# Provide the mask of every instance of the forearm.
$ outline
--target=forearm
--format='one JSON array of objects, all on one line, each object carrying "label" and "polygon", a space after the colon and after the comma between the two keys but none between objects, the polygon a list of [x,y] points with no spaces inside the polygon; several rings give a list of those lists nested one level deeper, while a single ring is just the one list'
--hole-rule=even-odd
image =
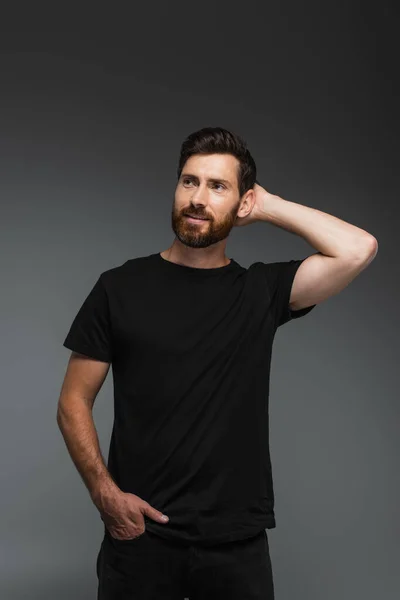
[{"label": "forearm", "polygon": [[366,231],[360,228],[322,211],[286,200],[276,195],[267,194],[262,204],[260,214],[260,220],[265,221],[302,237],[313,247],[318,251],[327,256],[337,257],[349,253],[356,257],[364,255],[366,250],[374,240],[373,236]]},{"label": "forearm", "polygon": [[94,423],[92,412],[88,406],[80,400],[69,400],[58,410],[57,421],[70,455],[89,492],[94,503],[99,506],[101,498],[106,495],[111,495],[120,490],[112,478],[106,466],[102,456],[97,433]]}]

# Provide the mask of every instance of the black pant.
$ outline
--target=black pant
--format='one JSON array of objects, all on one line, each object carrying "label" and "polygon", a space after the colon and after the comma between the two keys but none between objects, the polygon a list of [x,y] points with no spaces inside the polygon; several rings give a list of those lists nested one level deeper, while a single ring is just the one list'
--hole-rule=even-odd
[{"label": "black pant", "polygon": [[197,545],[187,545],[162,538],[146,529],[142,535],[131,540],[118,540],[105,533],[97,559],[98,594],[96,600],[183,600],[187,597],[191,600],[274,600],[274,589],[267,531],[263,530],[255,536],[242,540],[205,547]]}]

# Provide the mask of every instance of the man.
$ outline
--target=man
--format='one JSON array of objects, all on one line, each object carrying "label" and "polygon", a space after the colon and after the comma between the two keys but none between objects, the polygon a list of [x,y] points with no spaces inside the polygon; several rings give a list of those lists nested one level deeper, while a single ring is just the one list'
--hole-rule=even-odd
[{"label": "man", "polygon": [[[104,536],[97,559],[98,599],[211,600],[218,598],[273,600],[274,591],[267,530],[275,527],[273,482],[269,450],[268,413],[269,372],[273,339],[278,327],[311,311],[317,304],[340,292],[372,261],[377,251],[377,240],[366,231],[323,212],[272,195],[256,182],[256,166],[243,140],[223,128],[205,128],[190,135],[182,145],[172,215],[172,227],[176,237],[168,250],[130,260],[101,274],[74,319],[63,345],[72,350],[60,396],[57,419],[70,453],[104,522]],[[224,253],[231,228],[263,220],[303,237],[317,252],[309,257],[285,262],[255,262],[246,269]],[[92,416],[93,403],[112,364],[115,414],[107,467],[102,458]]]}]

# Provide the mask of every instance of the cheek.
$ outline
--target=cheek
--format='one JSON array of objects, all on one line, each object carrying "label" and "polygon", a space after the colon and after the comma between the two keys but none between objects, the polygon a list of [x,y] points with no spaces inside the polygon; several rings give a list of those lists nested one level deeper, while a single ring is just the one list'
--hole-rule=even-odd
[{"label": "cheek", "polygon": [[175,193],[174,202],[175,209],[180,211],[189,205],[190,205],[190,199],[192,194],[191,194],[189,190],[180,190]]},{"label": "cheek", "polygon": [[180,197],[176,194],[174,199],[173,206],[174,211],[178,214],[182,211],[184,207],[187,202],[186,202]]},{"label": "cheek", "polygon": [[213,200],[209,207],[211,211],[211,212],[216,216],[214,217],[219,219],[223,218],[229,213],[231,209],[230,205],[227,201],[226,198],[216,198],[218,199],[213,199]]}]

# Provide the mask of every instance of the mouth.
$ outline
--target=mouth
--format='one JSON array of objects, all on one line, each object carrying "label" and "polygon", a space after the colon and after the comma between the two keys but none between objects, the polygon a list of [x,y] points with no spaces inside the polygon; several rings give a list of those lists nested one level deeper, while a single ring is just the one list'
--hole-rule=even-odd
[{"label": "mouth", "polygon": [[188,219],[192,221],[204,221],[208,220],[207,218],[199,217],[195,217],[187,214],[183,215]]}]

